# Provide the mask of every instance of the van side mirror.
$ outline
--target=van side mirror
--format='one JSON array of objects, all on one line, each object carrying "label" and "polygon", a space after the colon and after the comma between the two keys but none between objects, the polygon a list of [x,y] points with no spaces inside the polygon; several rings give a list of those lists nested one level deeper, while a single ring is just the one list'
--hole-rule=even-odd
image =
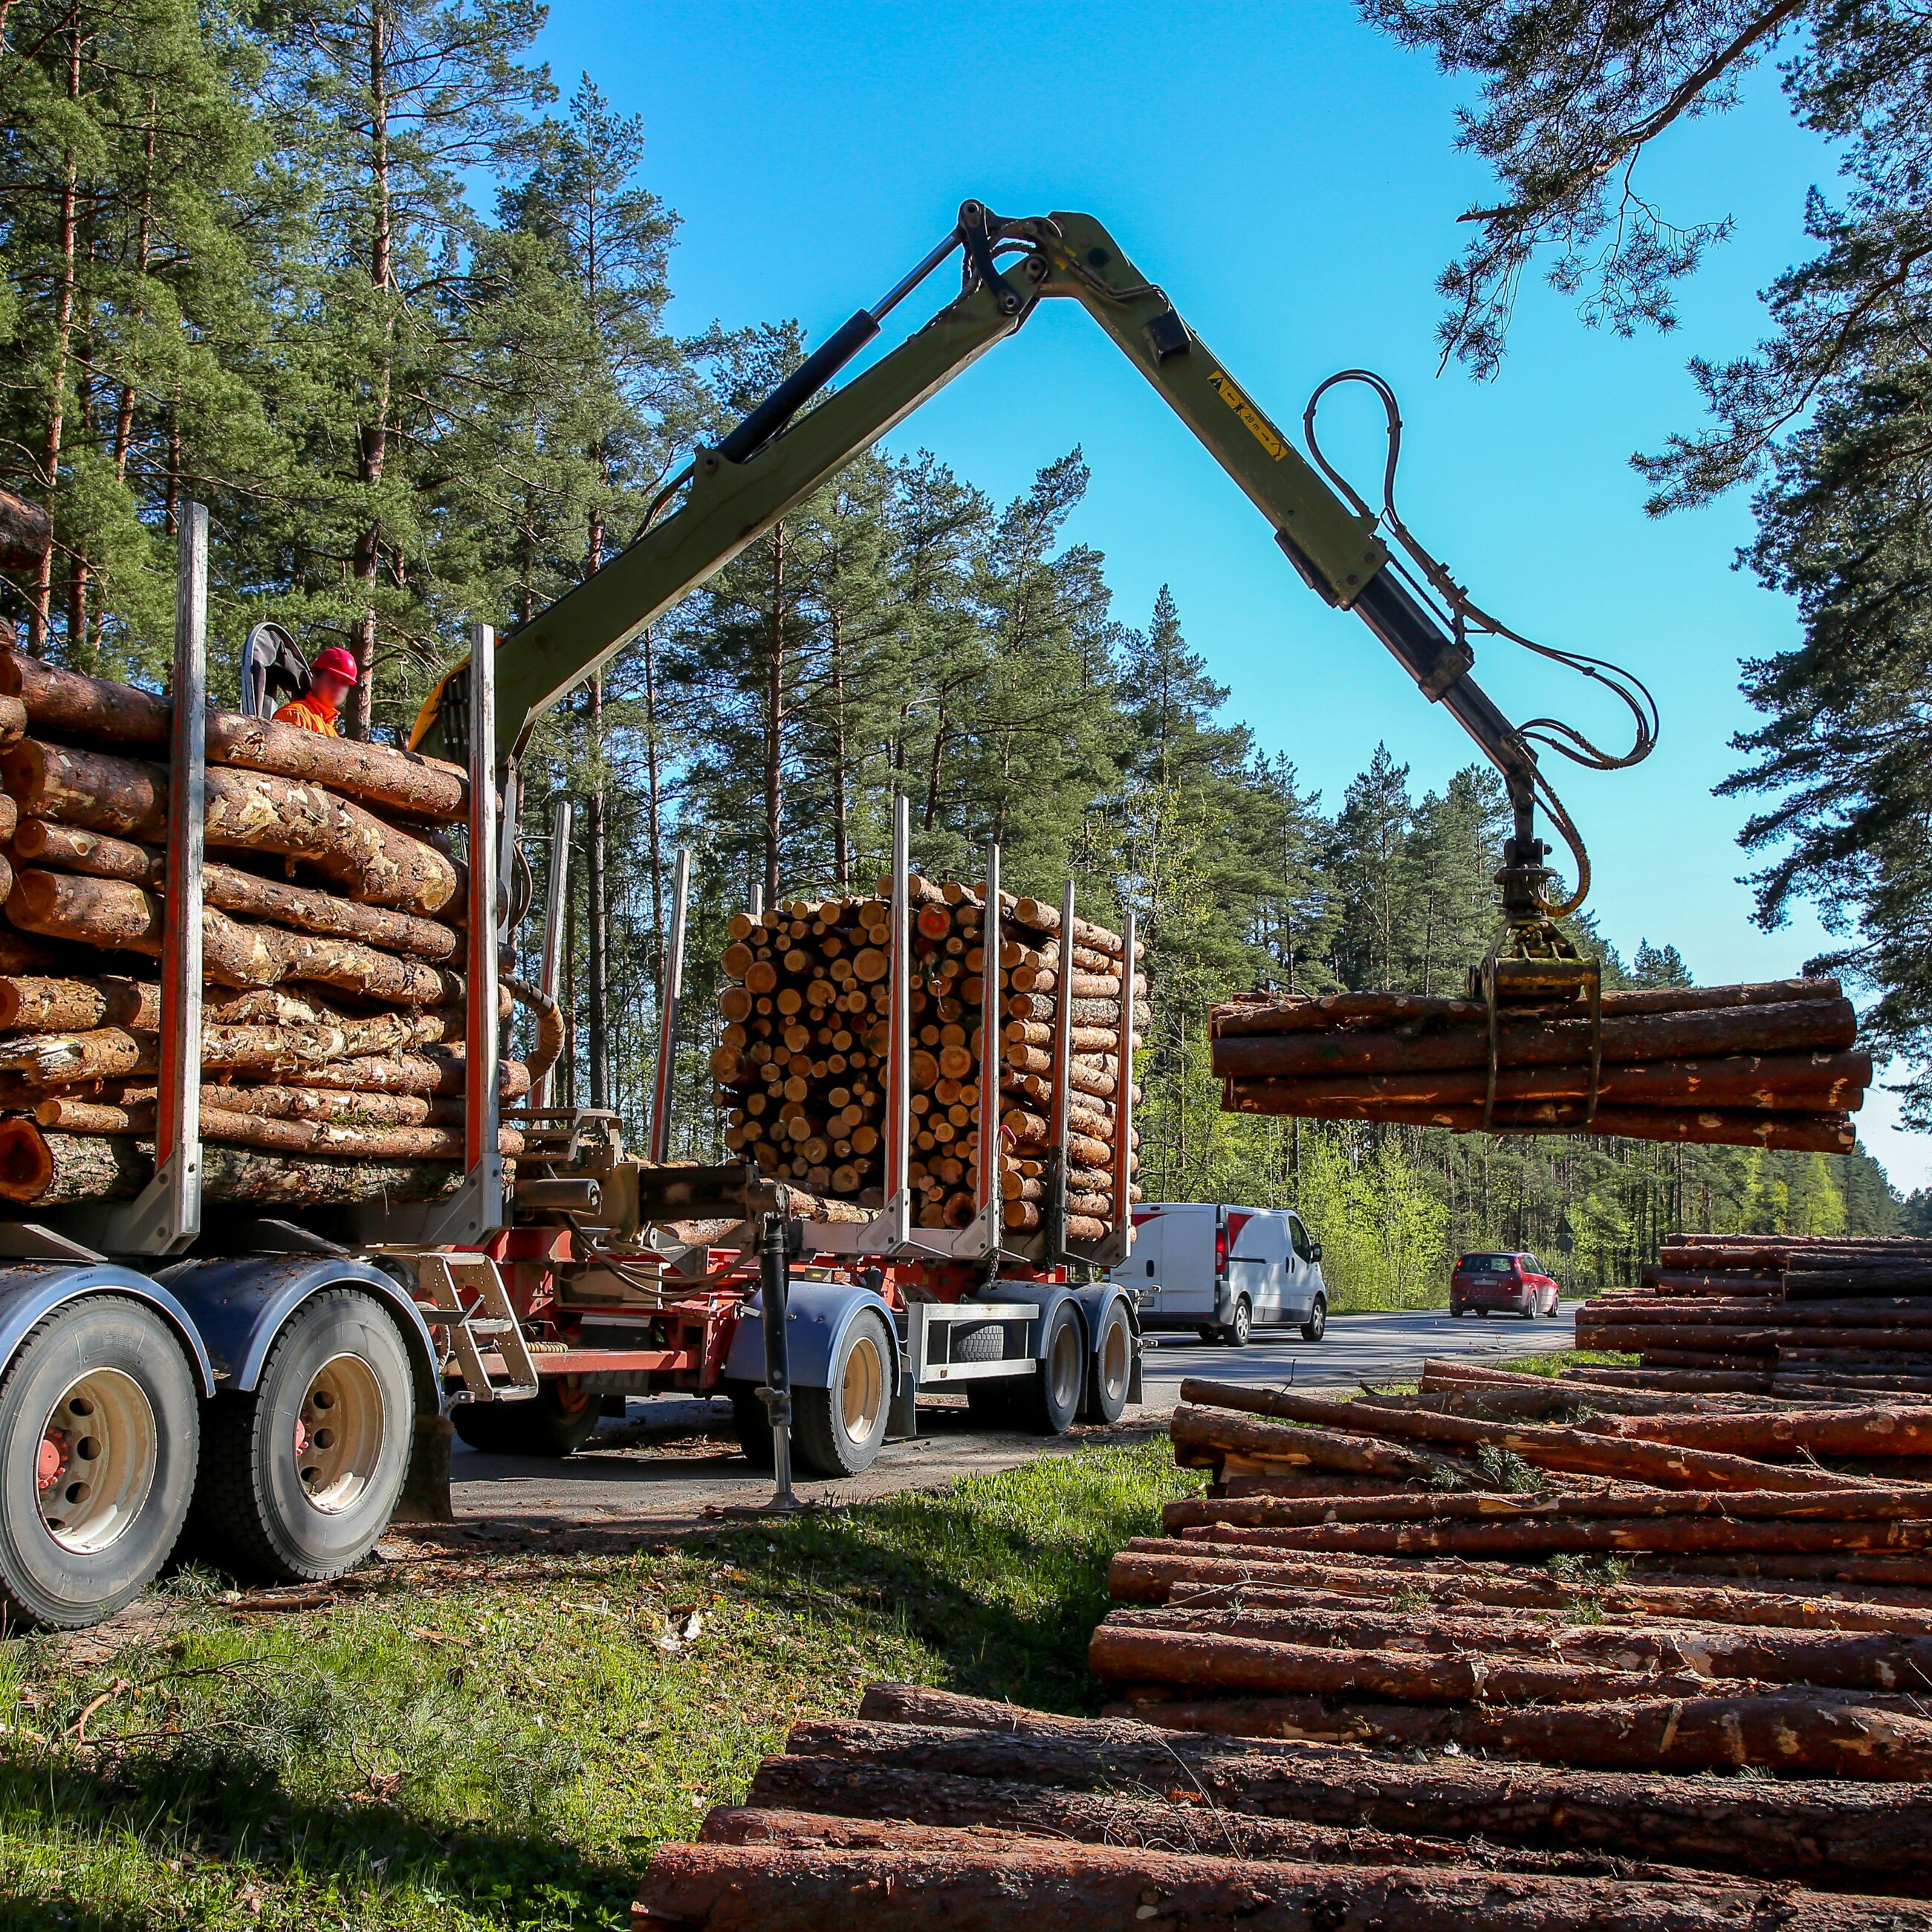
[{"label": "van side mirror", "polygon": [[1311,1241],[1310,1246],[1310,1259],[1312,1263],[1319,1263],[1322,1258],[1322,1245],[1318,1241]]}]

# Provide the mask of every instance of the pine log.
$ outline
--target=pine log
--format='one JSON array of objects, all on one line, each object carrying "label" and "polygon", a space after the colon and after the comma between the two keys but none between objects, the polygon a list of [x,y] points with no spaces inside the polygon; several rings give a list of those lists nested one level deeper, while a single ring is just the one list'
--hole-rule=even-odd
[{"label": "pine log", "polygon": [[1204,1409],[1181,1408],[1174,1412],[1169,1430],[1180,1466],[1220,1468],[1228,1454],[1283,1466],[1339,1470],[1388,1479],[1391,1483],[1425,1480],[1448,1474],[1460,1481],[1472,1473],[1472,1466],[1461,1460],[1362,1439],[1360,1436],[1336,1430],[1313,1428],[1288,1431],[1250,1424]]},{"label": "pine log", "polygon": [[[224,985],[239,988],[272,986],[285,979],[315,982],[398,1004],[424,1005],[461,999],[461,979],[444,968],[386,952],[356,940],[296,932],[238,921],[209,905],[203,913],[204,964],[208,976]],[[164,933],[164,905],[157,896],[130,883],[34,870],[20,873],[5,903],[8,918],[28,932],[104,948],[159,956]]]},{"label": "pine log", "polygon": [[[1406,1603],[1421,1600],[1452,1610],[1480,1606],[1527,1616],[1660,1618],[1677,1622],[1828,1631],[1880,1631],[1932,1640],[1932,1606],[1919,1610],[1725,1586],[1566,1582],[1546,1572],[1477,1570],[1452,1565],[1438,1574],[1421,1570],[1404,1576],[1400,1588]],[[1388,1602],[1391,1591],[1387,1572],[1340,1564],[1333,1559],[1300,1558],[1264,1546],[1137,1538],[1111,1559],[1108,1593],[1115,1603],[1335,1609]]]},{"label": "pine log", "polygon": [[1344,1864],[1448,1864],[1493,1870],[1686,1882],[1702,1876],[1689,1868],[1624,1859],[1614,1854],[1508,1848],[1354,1827],[1314,1825],[1204,1806],[1192,1796],[1160,1802],[1111,1792],[1091,1793],[1004,1780],[790,1756],[766,1758],[754,1775],[746,1803],[760,1810],[716,1810],[706,1819],[703,1836],[708,1843],[760,1842],[770,1828],[765,1813],[796,1808],[788,1843],[809,1829],[835,1843],[866,1842],[858,1828],[832,1820],[880,1820],[880,1843],[897,1834],[897,1820],[910,1818],[925,1826],[1013,1831],[1036,1838],[1142,1846],[1276,1862],[1319,1861]]},{"label": "pine log", "polygon": [[[322,784],[378,807],[432,820],[458,820],[467,811],[466,776],[458,765],[376,743],[327,737],[268,721],[212,710],[207,716],[208,762]],[[20,700],[30,720],[50,735],[100,738],[121,745],[160,748],[170,741],[172,702],[128,686],[93,680],[11,650],[0,651],[0,691]]]},{"label": "pine log", "polygon": [[[1293,1932],[1293,1928],[1372,1927],[1389,1932],[1460,1932],[1477,1922],[1504,1932],[1874,1932],[1898,1924],[1899,1902],[1781,1896],[1768,1905],[1753,1887],[1646,1886],[1622,1880],[1404,1868],[1260,1862],[1113,1846],[929,1831],[908,1825],[892,1846],[848,1847],[786,1843],[662,1845],[653,1854],[632,1914],[635,1932],[818,1932],[833,1924],[854,1932],[1012,1932],[1015,1926],[1053,1928],[1053,1932],[1112,1932],[1145,1922],[1166,1932]],[[809,1820],[812,1834],[824,1835],[823,1821]]]},{"label": "pine log", "polygon": [[1187,1378],[1182,1383],[1181,1401],[1331,1426],[1345,1431],[1425,1442],[1468,1451],[1487,1445],[1514,1454],[1534,1467],[1582,1474],[1640,1478],[1667,1488],[1852,1490],[1865,1486],[1858,1478],[1835,1477],[1825,1472],[1774,1469],[1739,1458],[1653,1444],[1617,1442],[1576,1429],[1522,1426],[1453,1417],[1357,1409],[1347,1402]]},{"label": "pine log", "polygon": [[[338,1025],[310,1027],[207,1024],[203,1028],[202,1062],[204,1070],[244,1071],[259,1075],[298,1075],[363,1054],[400,1053],[436,1042],[445,1025],[439,1017],[394,1014],[346,1019]],[[86,1032],[30,1035],[0,1045],[0,1064],[41,1088],[152,1075],[158,1065],[158,1036],[110,1026]]]},{"label": "pine log", "polygon": [[1932,1262],[1887,1264],[1864,1263],[1848,1267],[1789,1264],[1784,1276],[1784,1293],[1792,1298],[1822,1298],[1856,1294],[1932,1295]]},{"label": "pine log", "polygon": [[154,983],[117,976],[101,976],[84,980],[14,975],[0,976],[0,1030],[49,1031],[78,1030],[109,1025],[153,1033],[160,1024],[160,988]]},{"label": "pine log", "polygon": [[47,554],[52,542],[52,518],[48,511],[6,490],[0,490],[0,571],[23,574],[37,570]]},{"label": "pine log", "polygon": [[[212,1144],[204,1148],[202,1159],[204,1198],[212,1202],[311,1206],[440,1199],[454,1190],[464,1177],[460,1162],[398,1162],[307,1156],[301,1159]],[[0,1198],[42,1207],[133,1197],[152,1175],[152,1143],[46,1132],[28,1120],[0,1119]]]},{"label": "pine log", "polygon": [[1306,1694],[1180,1699],[1155,1694],[1133,1699],[1126,1709],[1138,1718],[1166,1726],[1241,1736],[1366,1744],[1388,1751],[1456,1750],[1592,1770],[1653,1770],[1686,1773],[1758,1769],[1836,1780],[1922,1782],[1932,1774],[1932,1719],[1869,1700],[1833,1698],[1814,1690],[1781,1694],[1677,1696],[1533,1706],[1494,1703],[1437,1706],[1327,1700]]},{"label": "pine log", "polygon": [[[226,912],[249,914],[301,930],[362,940],[380,947],[440,962],[454,957],[460,941],[454,929],[438,922],[348,900],[337,896],[266,878],[212,861],[203,866],[203,891],[206,903]],[[28,819],[18,829],[14,843],[15,856],[48,868],[164,888],[166,878],[165,854],[156,849],[42,820]]]},{"label": "pine log", "polygon": [[[1597,1672],[1624,1675],[1663,1690],[1672,1677],[1724,1683],[1793,1685],[1884,1696],[1932,1689],[1932,1637],[1863,1631],[1729,1629],[1679,1623],[1634,1628],[1610,1623],[1577,1626],[1478,1608],[1418,1610],[1242,1604],[1238,1606],[1138,1607],[1111,1612],[1102,1629],[1245,1640],[1295,1648],[1323,1647],[1336,1654],[1395,1654],[1441,1667],[1429,1673],[1430,1688],[1408,1701],[1434,1702],[1454,1697],[1464,1663],[1474,1673],[1470,1696],[1492,1701],[1525,1701],[1528,1678],[1490,1678],[1492,1667],[1512,1660],[1576,1670],[1575,1685],[1553,1693],[1554,1700],[1577,1701]],[[1370,1674],[1340,1680],[1351,1695],[1396,1678],[1379,1660]],[[1324,1689],[1311,1682],[1292,1688]]]},{"label": "pine log", "polygon": [[[1604,1064],[1748,1053],[1841,1052],[1856,1046],[1857,1018],[1850,1002],[1840,999],[1604,1018],[1600,1030]],[[1327,1073],[1408,1072],[1485,1066],[1489,1050],[1486,1032],[1471,1026],[1408,1038],[1395,1033],[1218,1036],[1213,1042],[1213,1071],[1223,1078],[1306,1077]],[[1590,1058],[1590,1028],[1587,1021],[1504,1021],[1499,1029],[1500,1060],[1504,1067],[1577,1066]]]},{"label": "pine log", "polygon": [[[1683,1106],[1822,1112],[1858,1106],[1873,1074],[1868,1052],[1768,1053],[1696,1059],[1648,1060],[1605,1066],[1597,1087],[1600,1103],[1616,1106]],[[1268,1102],[1267,1111],[1290,1113],[1347,1102],[1370,1114],[1394,1106],[1450,1111],[1482,1106],[1487,1076],[1479,1067],[1424,1072],[1243,1079],[1242,1089]],[[1502,1105],[1540,1102],[1584,1102],[1592,1091],[1588,1065],[1504,1068],[1497,1076],[1495,1099]]]},{"label": "pine log", "polygon": [[910,1686],[877,1684],[867,1690],[860,1722],[798,1724],[787,1740],[788,1752],[889,1769],[1019,1782],[1046,1789],[1168,1793],[1215,1810],[1392,1832],[1413,1831],[1420,1820],[1445,1838],[1556,1850],[1576,1848],[1862,1890],[1932,1883],[1932,1793],[1900,1785],[1564,1771],[1462,1756],[1418,1763],[1317,1744],[1262,1742],[1243,1745],[1127,1721],[1050,1718],[1008,1705]]},{"label": "pine log", "polygon": [[[466,1089],[466,1063],[461,1047],[446,1046],[411,1053],[358,1057],[290,1072],[291,1084],[348,1092],[460,1096]],[[503,1100],[523,1100],[530,1090],[531,1075],[526,1063],[505,1060],[500,1068],[500,1094]]]},{"label": "pine log", "polygon": [[[434,914],[455,897],[458,875],[452,862],[432,845],[395,828],[315,783],[212,766],[206,774],[208,844],[269,852],[314,866],[352,899],[418,914]],[[167,786],[165,770],[154,765],[27,740],[0,751],[0,779],[24,814],[136,841],[165,837]]]},{"label": "pine log", "polygon": [[1850,1325],[1837,1330],[1782,1324],[1749,1328],[1715,1324],[1579,1320],[1578,1346],[1609,1352],[1653,1353],[1670,1351],[1724,1354],[1727,1355],[1778,1354],[1781,1349],[1838,1347],[1861,1351],[1909,1352],[1932,1348],[1932,1337],[1919,1328]]},{"label": "pine log", "polygon": [[1747,1274],[1647,1268],[1640,1272],[1642,1286],[1660,1294],[1674,1294],[1738,1296],[1781,1296],[1784,1289],[1781,1274]]},{"label": "pine log", "polygon": [[[388,1162],[460,1160],[465,1153],[465,1131],[460,1126],[376,1126],[307,1119],[271,1118],[251,1113],[207,1108],[202,1114],[202,1132],[206,1139],[286,1153],[320,1153]],[[506,1126],[499,1130],[500,1151],[507,1157],[523,1154],[525,1138],[520,1131]]]}]

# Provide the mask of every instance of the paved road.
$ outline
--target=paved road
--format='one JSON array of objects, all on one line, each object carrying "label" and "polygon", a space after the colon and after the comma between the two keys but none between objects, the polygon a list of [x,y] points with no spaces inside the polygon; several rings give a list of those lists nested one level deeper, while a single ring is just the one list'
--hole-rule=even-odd
[{"label": "paved road", "polygon": [[[548,1538],[551,1535],[627,1542],[686,1531],[768,1498],[772,1484],[736,1455],[728,1403],[668,1397],[632,1402],[626,1420],[605,1423],[589,1450],[563,1463],[482,1454],[457,1445],[452,1460],[453,1493],[458,1522],[475,1539]],[[1557,1321],[1453,1320],[1442,1312],[1334,1317],[1321,1344],[1263,1335],[1244,1352],[1180,1336],[1160,1336],[1144,1359],[1144,1403],[1122,1426],[1152,1428],[1178,1400],[1181,1378],[1192,1374],[1259,1384],[1318,1387],[1410,1378],[1429,1354],[1496,1358],[1574,1346],[1574,1304],[1565,1304]],[[800,1496],[819,1502],[866,1499],[1015,1466],[1041,1454],[1064,1454],[1108,1432],[1082,1429],[1050,1444],[1027,1435],[971,1429],[962,1397],[921,1403],[920,1438],[888,1444],[866,1474],[848,1483],[800,1482]]]},{"label": "paved road", "polygon": [[1304,1342],[1296,1329],[1259,1330],[1248,1348],[1239,1351],[1186,1334],[1157,1334],[1144,1360],[1144,1401],[1149,1409],[1163,1409],[1177,1402],[1183,1377],[1203,1376],[1253,1384],[1319,1387],[1408,1379],[1426,1357],[1498,1360],[1575,1346],[1575,1302],[1564,1302],[1556,1318],[1528,1322],[1514,1317],[1452,1318],[1444,1310],[1332,1316],[1321,1342]]}]

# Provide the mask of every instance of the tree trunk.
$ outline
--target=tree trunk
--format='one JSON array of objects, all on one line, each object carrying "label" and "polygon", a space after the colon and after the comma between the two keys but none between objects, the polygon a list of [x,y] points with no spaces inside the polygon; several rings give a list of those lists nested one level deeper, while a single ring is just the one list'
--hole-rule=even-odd
[{"label": "tree trunk", "polygon": [[610,1106],[608,1020],[607,854],[604,781],[603,770],[603,689],[601,674],[593,674],[586,695],[592,781],[586,808],[586,929],[589,1008],[587,1039],[591,1107],[601,1109]]},{"label": "tree trunk", "polygon": [[782,518],[771,531],[772,582],[769,627],[764,740],[764,899],[766,908],[776,908],[778,900],[782,868],[783,729],[784,720],[784,565],[787,528]]}]

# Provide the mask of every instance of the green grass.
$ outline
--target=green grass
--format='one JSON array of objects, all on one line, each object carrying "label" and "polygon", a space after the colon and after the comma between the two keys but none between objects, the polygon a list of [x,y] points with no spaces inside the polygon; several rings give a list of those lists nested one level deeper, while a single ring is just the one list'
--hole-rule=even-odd
[{"label": "green grass", "polygon": [[223,1606],[206,1576],[177,1579],[148,1635],[83,1666],[70,1640],[36,1636],[0,1645],[0,1926],[116,1932],[159,1926],[419,1932],[445,1928],[606,1928],[622,1922],[650,1847],[691,1831],[711,1804],[733,1798],[796,1717],[851,1714],[866,1682],[893,1676],[1070,1712],[1092,1708],[1084,1646],[1104,1607],[1107,1558],[1190,1483],[1161,1438],[1092,1448],[955,1486],[620,1555],[446,1556],[365,1570],[327,1608],[254,1615]]},{"label": "green grass", "polygon": [[1489,1365],[1504,1370],[1556,1378],[1564,1369],[1573,1367],[1634,1367],[1639,1365],[1639,1357],[1636,1354],[1572,1348],[1524,1356]]}]

